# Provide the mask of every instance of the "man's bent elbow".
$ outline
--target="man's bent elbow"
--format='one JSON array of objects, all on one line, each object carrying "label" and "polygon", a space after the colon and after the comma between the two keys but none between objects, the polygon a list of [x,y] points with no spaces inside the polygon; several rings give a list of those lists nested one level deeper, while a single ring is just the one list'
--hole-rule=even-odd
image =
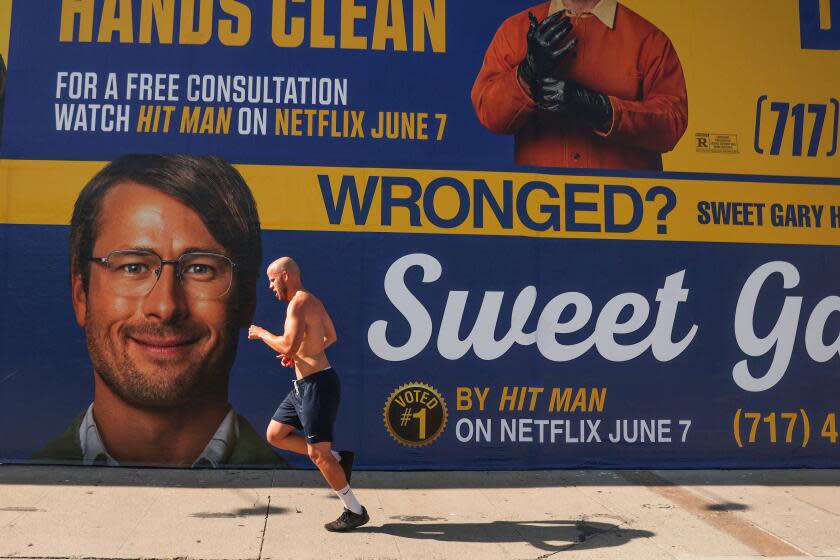
[{"label": "man's bent elbow", "polygon": [[477,81],[473,88],[471,95],[472,102],[475,113],[480,123],[489,131],[501,135],[511,135],[516,133],[518,129],[515,125],[515,119],[501,111],[486,99],[489,85],[480,85]]},{"label": "man's bent elbow", "polygon": [[665,153],[674,150],[686,131],[688,122],[687,106],[683,103],[668,103],[662,110],[658,119],[659,122],[649,134],[643,134],[651,143],[647,148],[661,153]]},{"label": "man's bent elbow", "polygon": [[659,151],[663,153],[673,151],[687,130],[687,115],[680,113],[674,113],[672,125],[666,133],[662,135],[662,144]]},{"label": "man's bent elbow", "polygon": [[512,135],[519,131],[513,120],[503,115],[499,115],[489,111],[483,111],[476,108],[476,114],[479,120],[484,127],[491,132],[500,135]]}]

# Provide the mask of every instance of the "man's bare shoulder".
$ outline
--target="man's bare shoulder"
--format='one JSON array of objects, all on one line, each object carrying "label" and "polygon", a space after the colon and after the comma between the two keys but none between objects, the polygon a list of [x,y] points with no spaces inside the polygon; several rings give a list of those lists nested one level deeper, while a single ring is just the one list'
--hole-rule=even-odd
[{"label": "man's bare shoulder", "polygon": [[303,312],[306,308],[309,301],[305,292],[299,291],[289,300],[289,302],[287,310],[287,314],[295,312]]},{"label": "man's bare shoulder", "polygon": [[323,308],[323,304],[313,293],[301,290],[294,295],[289,304],[290,309],[293,309],[306,312],[306,310],[313,309]]}]

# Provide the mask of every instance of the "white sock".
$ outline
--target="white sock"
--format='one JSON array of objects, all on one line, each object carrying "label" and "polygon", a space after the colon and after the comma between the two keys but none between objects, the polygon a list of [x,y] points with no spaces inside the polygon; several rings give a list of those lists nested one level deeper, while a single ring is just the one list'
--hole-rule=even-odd
[{"label": "white sock", "polygon": [[356,514],[361,514],[363,510],[361,505],[358,501],[349,485],[346,486],[346,487],[335,492],[345,507]]},{"label": "white sock", "polygon": [[341,457],[339,453],[334,450],[331,450],[331,453],[336,460],[339,461],[340,461]]}]

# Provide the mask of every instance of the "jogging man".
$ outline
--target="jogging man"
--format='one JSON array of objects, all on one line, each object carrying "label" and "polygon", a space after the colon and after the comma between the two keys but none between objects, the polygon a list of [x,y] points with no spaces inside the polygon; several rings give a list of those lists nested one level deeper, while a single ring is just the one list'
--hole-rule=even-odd
[{"label": "jogging man", "polygon": [[[333,430],[340,400],[340,385],[338,377],[326,357],[324,350],[338,339],[334,325],[321,301],[303,287],[299,266],[291,257],[282,257],[271,264],[267,270],[270,288],[279,300],[289,302],[282,336],[275,335],[254,324],[249,328],[249,339],[262,341],[277,352],[283,366],[295,368],[296,379],[291,390],[275,413],[267,429],[267,441],[276,447],[301,454],[307,454],[323,475],[346,509],[337,520],[325,525],[326,530],[340,532],[354,529],[368,522],[369,516],[365,508],[359,503],[349,485],[353,456],[351,452],[337,452],[332,450]],[[301,430],[303,435],[294,431]]]}]

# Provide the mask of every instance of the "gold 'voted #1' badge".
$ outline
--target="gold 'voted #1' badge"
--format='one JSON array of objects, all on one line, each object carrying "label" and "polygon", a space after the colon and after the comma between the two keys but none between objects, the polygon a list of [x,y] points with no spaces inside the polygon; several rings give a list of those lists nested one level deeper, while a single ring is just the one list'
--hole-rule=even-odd
[{"label": "gold 'voted #1' badge", "polygon": [[436,389],[424,383],[412,382],[399,387],[391,393],[386,402],[384,409],[384,420],[387,431],[398,443],[410,447],[421,447],[432,443],[441,435],[445,428],[447,421],[447,408],[444,399]]}]

